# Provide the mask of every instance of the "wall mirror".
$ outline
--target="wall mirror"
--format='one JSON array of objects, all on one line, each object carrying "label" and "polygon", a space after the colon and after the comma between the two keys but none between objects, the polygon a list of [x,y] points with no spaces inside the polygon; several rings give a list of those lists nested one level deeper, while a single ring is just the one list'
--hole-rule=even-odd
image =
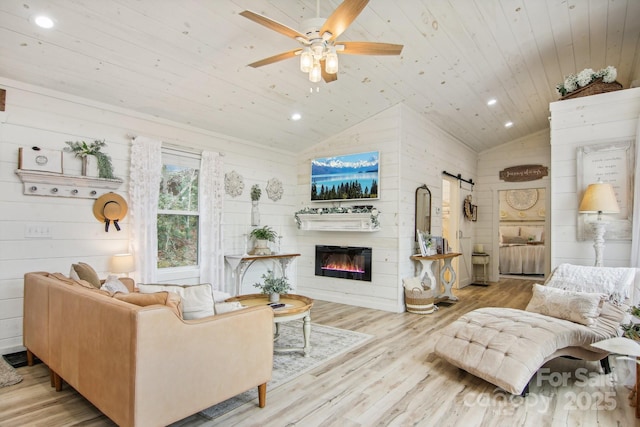
[{"label": "wall mirror", "polygon": [[416,189],[415,198],[415,241],[417,241],[417,230],[430,234],[431,222],[431,193],[427,186],[424,185]]}]

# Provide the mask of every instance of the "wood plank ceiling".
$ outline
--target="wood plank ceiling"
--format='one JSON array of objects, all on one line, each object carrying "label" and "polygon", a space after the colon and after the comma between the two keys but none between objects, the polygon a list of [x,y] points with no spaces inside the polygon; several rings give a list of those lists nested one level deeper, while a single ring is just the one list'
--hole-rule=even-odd
[{"label": "wood plank ceiling", "polygon": [[[300,70],[297,57],[256,69],[245,64],[299,47],[297,42],[237,15],[246,8],[299,30],[299,22],[316,16],[316,0],[3,0],[0,4],[0,76],[123,107],[289,151],[299,152],[393,105],[404,103],[477,152],[548,128],[548,104],[559,97],[554,87],[567,75],[588,68],[617,67],[619,82],[627,88],[640,78],[640,0],[372,0],[339,40],[388,42],[405,45],[401,56],[368,56],[340,55],[340,69],[337,82],[312,84]],[[34,15],[48,13],[57,25],[47,31],[32,24]],[[341,0],[320,0],[320,16],[327,18]],[[303,118],[295,123],[289,116],[298,111]],[[490,97],[499,100],[494,107],[486,106]],[[508,120],[515,124],[510,128],[503,127]]]}]

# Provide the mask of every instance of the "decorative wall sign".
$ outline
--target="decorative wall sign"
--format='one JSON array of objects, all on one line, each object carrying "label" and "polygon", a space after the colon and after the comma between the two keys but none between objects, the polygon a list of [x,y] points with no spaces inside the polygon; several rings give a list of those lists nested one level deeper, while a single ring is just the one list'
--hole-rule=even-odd
[{"label": "decorative wall sign", "polygon": [[243,177],[234,170],[226,174],[225,175],[225,192],[231,196],[236,197],[242,194],[244,187]]},{"label": "decorative wall sign", "polygon": [[521,165],[506,168],[499,172],[499,178],[504,181],[509,182],[520,182],[531,181],[543,178],[543,177],[548,176],[548,169],[546,166],[538,165]]},{"label": "decorative wall sign", "polygon": [[[614,189],[620,210],[620,214],[607,214],[603,216],[608,223],[605,236],[606,240],[631,240],[632,232],[632,220],[634,185],[634,168],[635,156],[633,139],[613,142],[589,145],[578,148],[577,157],[577,193],[578,197],[576,209],[588,185],[600,180],[604,183],[610,183]],[[593,216],[582,214],[578,214],[577,240],[581,241],[593,239],[593,231],[586,221],[593,221]]]}]

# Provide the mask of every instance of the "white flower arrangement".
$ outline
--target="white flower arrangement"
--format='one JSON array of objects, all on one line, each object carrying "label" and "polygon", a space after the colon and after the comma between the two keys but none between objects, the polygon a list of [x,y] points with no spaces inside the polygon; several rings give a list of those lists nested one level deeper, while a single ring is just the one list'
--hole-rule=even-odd
[{"label": "white flower arrangement", "polygon": [[583,70],[577,74],[571,74],[565,77],[564,82],[557,85],[556,88],[558,92],[561,96],[564,96],[601,78],[604,83],[614,83],[617,77],[617,71],[615,67],[611,66],[608,66],[598,71],[594,71],[593,69],[589,68]]}]

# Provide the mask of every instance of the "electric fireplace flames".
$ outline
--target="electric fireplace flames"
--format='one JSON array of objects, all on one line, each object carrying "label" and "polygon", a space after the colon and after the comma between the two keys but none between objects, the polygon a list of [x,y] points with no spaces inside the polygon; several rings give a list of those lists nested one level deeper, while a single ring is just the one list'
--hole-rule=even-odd
[{"label": "electric fireplace flames", "polygon": [[315,275],[365,281],[371,281],[371,248],[363,247],[352,247],[336,246],[316,245],[316,252]]}]

